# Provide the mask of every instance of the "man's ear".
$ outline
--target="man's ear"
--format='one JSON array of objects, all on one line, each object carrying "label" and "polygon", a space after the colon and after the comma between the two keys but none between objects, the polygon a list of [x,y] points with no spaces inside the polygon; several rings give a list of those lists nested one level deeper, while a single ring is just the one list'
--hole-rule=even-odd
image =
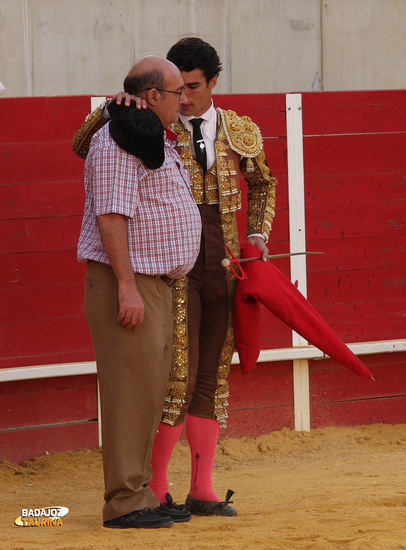
[{"label": "man's ear", "polygon": [[212,89],[217,85],[217,81],[218,77],[217,75],[211,79],[210,80],[208,86],[211,90]]},{"label": "man's ear", "polygon": [[153,106],[157,104],[158,101],[160,96],[159,91],[154,88],[150,89],[152,90],[148,90],[146,95],[145,98],[148,104]]}]

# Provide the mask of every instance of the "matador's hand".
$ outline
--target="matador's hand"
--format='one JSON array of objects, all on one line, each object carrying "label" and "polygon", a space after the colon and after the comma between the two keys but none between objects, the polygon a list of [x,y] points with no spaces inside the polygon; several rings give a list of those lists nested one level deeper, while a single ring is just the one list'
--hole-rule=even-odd
[{"label": "matador's hand", "polygon": [[115,99],[117,104],[120,105],[123,101],[127,108],[130,104],[131,100],[135,101],[137,109],[143,109],[147,108],[147,103],[145,100],[135,96],[122,91],[112,98],[113,100]]},{"label": "matador's hand", "polygon": [[268,261],[269,250],[268,249],[263,238],[259,236],[252,236],[247,239],[249,243],[253,245],[260,250],[261,256],[263,261],[266,262]]}]

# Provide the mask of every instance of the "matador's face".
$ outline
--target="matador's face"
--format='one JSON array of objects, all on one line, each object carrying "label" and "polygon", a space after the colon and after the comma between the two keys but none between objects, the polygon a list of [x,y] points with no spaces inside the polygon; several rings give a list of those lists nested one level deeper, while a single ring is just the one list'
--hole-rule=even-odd
[{"label": "matador's face", "polygon": [[216,76],[208,82],[207,81],[203,72],[201,69],[194,69],[193,71],[181,73],[184,83],[185,91],[188,101],[181,107],[181,114],[187,116],[194,116],[198,117],[208,110],[211,104],[212,98],[211,99],[212,89],[217,85],[217,76]]}]

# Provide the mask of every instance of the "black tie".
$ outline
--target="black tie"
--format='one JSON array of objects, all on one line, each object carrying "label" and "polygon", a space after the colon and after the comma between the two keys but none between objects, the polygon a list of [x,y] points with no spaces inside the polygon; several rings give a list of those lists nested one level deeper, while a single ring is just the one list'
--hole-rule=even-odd
[{"label": "black tie", "polygon": [[206,172],[207,168],[207,158],[206,149],[203,137],[201,132],[200,127],[203,121],[204,120],[200,118],[190,119],[190,121],[193,127],[193,140],[195,152],[195,156],[197,161],[202,168],[204,173]]}]

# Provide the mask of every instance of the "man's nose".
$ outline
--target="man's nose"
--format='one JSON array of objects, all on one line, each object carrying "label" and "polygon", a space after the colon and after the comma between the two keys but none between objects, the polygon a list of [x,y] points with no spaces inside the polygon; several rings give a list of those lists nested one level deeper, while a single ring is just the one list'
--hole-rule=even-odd
[{"label": "man's nose", "polygon": [[183,105],[187,104],[189,101],[187,96],[185,92],[184,92],[180,100],[180,104]]}]

